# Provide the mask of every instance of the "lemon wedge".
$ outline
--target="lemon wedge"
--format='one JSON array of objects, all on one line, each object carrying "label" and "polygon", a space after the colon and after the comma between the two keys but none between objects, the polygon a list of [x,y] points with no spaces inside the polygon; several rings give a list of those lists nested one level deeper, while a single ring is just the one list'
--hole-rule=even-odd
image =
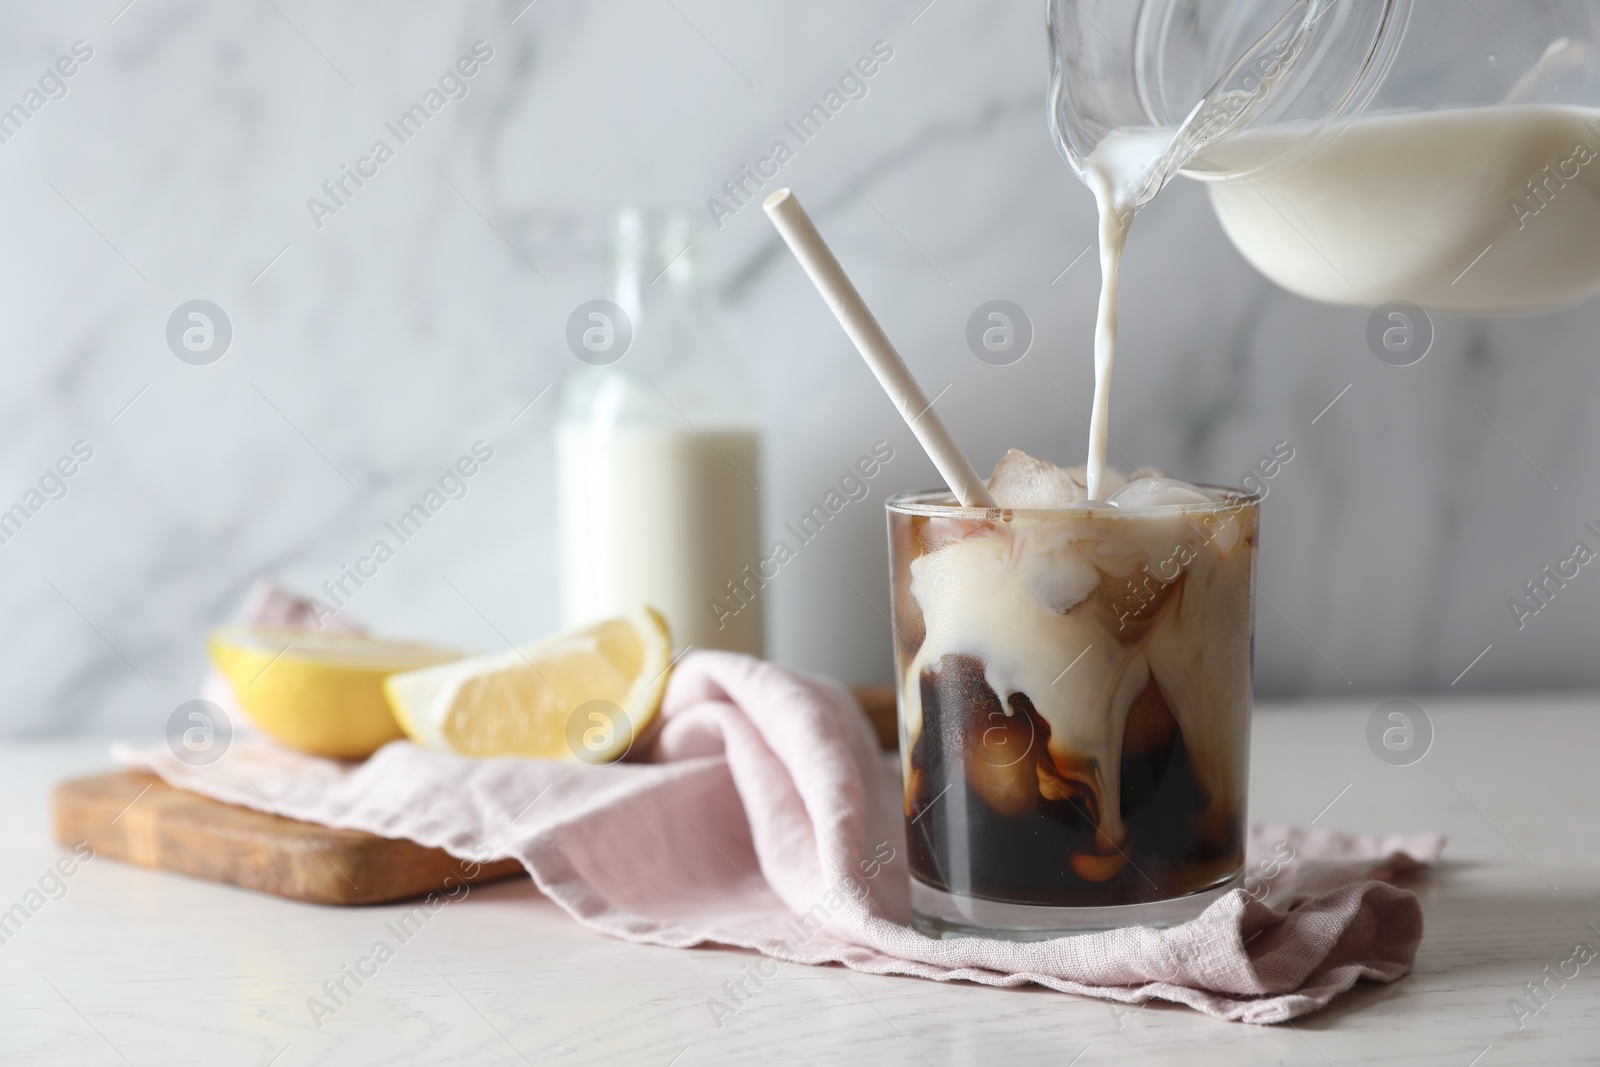
[{"label": "lemon wedge", "polygon": [[645,606],[634,613],[525,647],[390,676],[384,684],[395,718],[417,744],[470,756],[516,756],[606,763],[622,757],[658,713],[666,683],[672,648],[667,624],[657,612]]},{"label": "lemon wedge", "polygon": [[221,628],[211,633],[208,645],[212,662],[228,680],[241,707],[264,733],[282,744],[317,755],[346,759],[363,759],[385,743],[403,736],[383,692],[383,679],[391,674],[459,659],[461,653],[420,642],[378,638],[357,634],[242,625]]}]

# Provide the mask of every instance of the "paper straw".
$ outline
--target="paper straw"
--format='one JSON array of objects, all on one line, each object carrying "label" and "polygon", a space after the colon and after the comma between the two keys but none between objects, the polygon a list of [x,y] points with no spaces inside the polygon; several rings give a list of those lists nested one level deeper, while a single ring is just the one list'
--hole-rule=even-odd
[{"label": "paper straw", "polygon": [[950,435],[917,382],[790,189],[780,189],[767,198],[762,206],[767,214],[956,497],[963,506],[991,508],[996,506],[982,479]]}]

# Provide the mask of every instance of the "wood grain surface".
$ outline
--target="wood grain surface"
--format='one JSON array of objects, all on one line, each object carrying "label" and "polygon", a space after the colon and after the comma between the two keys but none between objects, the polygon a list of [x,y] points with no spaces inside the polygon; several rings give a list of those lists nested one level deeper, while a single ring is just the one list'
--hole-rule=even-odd
[{"label": "wood grain surface", "polygon": [[139,772],[121,771],[68,781],[56,787],[52,799],[53,837],[64,845],[87,840],[95,855],[239,886],[287,898],[328,905],[364,905],[393,902],[456,886],[507,877],[523,871],[518,860],[495,861],[476,869],[440,850],[357,831],[330,828],[227,804],[169,786],[158,778]]},{"label": "wood grain surface", "polygon": [[853,687],[853,692],[873,726],[883,747],[894,748],[898,745],[897,697],[895,685],[878,685]]}]

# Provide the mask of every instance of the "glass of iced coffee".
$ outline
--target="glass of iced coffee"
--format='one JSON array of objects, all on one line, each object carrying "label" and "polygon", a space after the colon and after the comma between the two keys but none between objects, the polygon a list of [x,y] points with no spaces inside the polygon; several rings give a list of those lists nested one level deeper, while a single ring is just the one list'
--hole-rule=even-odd
[{"label": "glass of iced coffee", "polygon": [[899,690],[900,744],[915,923],[931,936],[982,935],[1027,940],[1129,925],[1169,925],[1188,920],[1238,883],[1243,869],[1251,693],[1254,573],[1259,499],[1243,491],[1191,485],[1143,469],[1127,479],[1108,471],[1104,501],[1086,501],[1083,476],[1012,451],[989,484],[999,508],[961,508],[947,490],[902,494],[887,501]]}]

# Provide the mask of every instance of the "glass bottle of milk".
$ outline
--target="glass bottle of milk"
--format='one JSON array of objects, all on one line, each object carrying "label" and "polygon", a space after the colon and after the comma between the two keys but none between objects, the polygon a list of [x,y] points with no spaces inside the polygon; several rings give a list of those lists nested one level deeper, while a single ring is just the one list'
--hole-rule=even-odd
[{"label": "glass bottle of milk", "polygon": [[574,627],[650,605],[666,616],[676,645],[763,654],[762,603],[744,572],[760,558],[760,437],[757,397],[727,339],[703,263],[705,239],[683,209],[624,208],[615,216],[612,302],[594,301],[581,307],[569,328],[569,343],[580,360],[561,383],[556,433],[561,543],[563,625]]}]

